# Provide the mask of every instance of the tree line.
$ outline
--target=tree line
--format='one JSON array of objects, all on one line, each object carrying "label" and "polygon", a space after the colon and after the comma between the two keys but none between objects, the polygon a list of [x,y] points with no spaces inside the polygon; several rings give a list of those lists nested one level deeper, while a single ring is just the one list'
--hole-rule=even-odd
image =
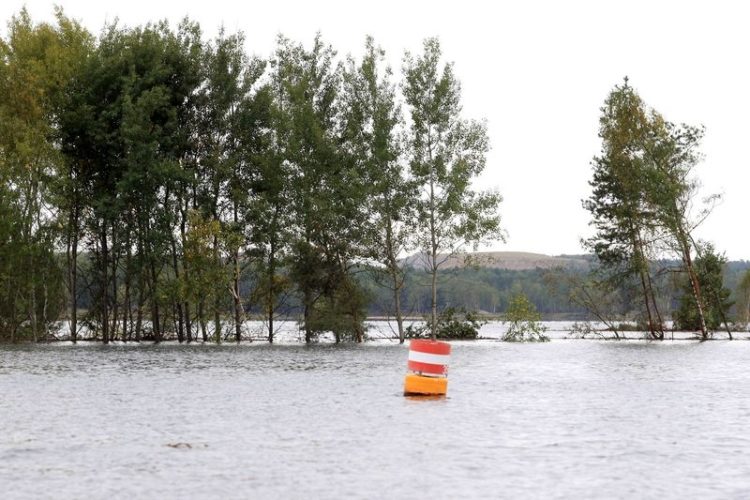
[{"label": "tree line", "polygon": [[[247,312],[255,307],[265,318],[268,342],[273,342],[276,317],[289,296],[299,303],[307,343],[323,331],[332,331],[337,340],[363,340],[367,301],[358,276],[366,267],[391,294],[391,306],[403,342],[402,297],[405,275],[401,255],[418,250],[426,258],[431,284],[431,327],[435,334],[438,279],[444,258],[470,246],[502,238],[498,193],[473,189],[472,182],[484,169],[489,145],[485,123],[462,117],[460,86],[452,63],[443,62],[438,39],[426,39],[421,53],[404,55],[400,82],[385,63],[385,54],[368,36],[361,58],[342,57],[319,35],[307,46],[279,35],[274,53],[265,58],[248,54],[242,33],[220,33],[207,41],[198,24],[187,19],[174,28],[164,21],[131,28],[108,23],[97,37],[58,9],[55,23],[35,23],[24,9],[9,21],[7,35],[0,44],[0,339],[42,339],[51,324],[66,317],[73,343],[83,326],[103,341],[152,339],[158,341],[173,333],[180,342],[220,340],[228,333],[240,342]],[[88,296],[85,312],[79,305],[81,289]]]},{"label": "tree line", "polygon": [[[273,342],[277,317],[298,312],[307,343],[326,330],[338,340],[364,340],[364,318],[375,311],[395,318],[403,342],[405,314],[425,313],[433,337],[442,308],[459,306],[498,313],[518,294],[526,294],[541,312],[586,313],[601,320],[634,319],[655,339],[663,339],[668,318],[681,328],[700,331],[703,339],[722,327],[731,338],[731,306],[739,323],[750,317],[750,274],[732,276],[737,288],[733,302],[725,282],[727,259],[712,245],[693,236],[719,197],[700,198],[694,168],[701,160],[702,127],[671,123],[645,104],[627,79],[611,91],[601,110],[599,133],[603,147],[592,163],[591,196],[583,201],[595,233],[582,244],[591,254],[592,273],[505,272],[476,269],[452,270],[446,282],[444,266],[472,246],[502,239],[498,193],[473,189],[472,182],[485,168],[489,142],[484,122],[463,118],[460,87],[453,64],[443,62],[438,39],[426,39],[420,54],[405,53],[399,80],[372,38],[366,37],[362,55],[341,57],[319,34],[307,45],[278,36],[274,52],[265,58],[248,54],[243,34],[223,31],[207,40],[198,24],[186,19],[174,28],[164,21],[131,28],[109,23],[96,37],[58,9],[55,23],[35,23],[25,10],[11,19],[0,50],[0,340],[41,339],[53,323],[65,318],[74,343],[83,327],[103,341],[177,338],[180,342],[242,340],[248,313],[264,317],[267,341]],[[403,257],[412,252],[422,257],[419,269],[410,269]]]}]

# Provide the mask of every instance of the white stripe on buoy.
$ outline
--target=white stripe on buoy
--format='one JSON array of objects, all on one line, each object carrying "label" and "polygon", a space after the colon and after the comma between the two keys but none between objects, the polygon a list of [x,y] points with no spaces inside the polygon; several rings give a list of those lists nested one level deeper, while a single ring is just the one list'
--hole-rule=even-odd
[{"label": "white stripe on buoy", "polygon": [[449,363],[450,355],[444,355],[427,353],[411,350],[409,352],[408,360],[423,363],[439,365],[446,365]]}]

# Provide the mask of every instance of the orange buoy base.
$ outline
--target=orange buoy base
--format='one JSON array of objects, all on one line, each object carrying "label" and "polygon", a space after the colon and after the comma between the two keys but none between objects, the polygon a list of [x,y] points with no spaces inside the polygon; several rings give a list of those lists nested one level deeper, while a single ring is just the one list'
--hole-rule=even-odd
[{"label": "orange buoy base", "polygon": [[448,379],[443,377],[429,377],[412,374],[407,374],[405,378],[404,393],[405,396],[437,396],[446,395],[447,391]]}]

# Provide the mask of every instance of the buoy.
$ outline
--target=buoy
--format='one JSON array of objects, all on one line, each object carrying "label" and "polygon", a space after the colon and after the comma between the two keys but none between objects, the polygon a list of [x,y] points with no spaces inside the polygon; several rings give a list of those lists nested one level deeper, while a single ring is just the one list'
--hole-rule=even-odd
[{"label": "buoy", "polygon": [[408,361],[408,372],[405,379],[404,396],[427,396],[446,395],[448,381],[447,376],[451,347],[449,343],[429,340],[417,339],[410,341],[410,347]]}]

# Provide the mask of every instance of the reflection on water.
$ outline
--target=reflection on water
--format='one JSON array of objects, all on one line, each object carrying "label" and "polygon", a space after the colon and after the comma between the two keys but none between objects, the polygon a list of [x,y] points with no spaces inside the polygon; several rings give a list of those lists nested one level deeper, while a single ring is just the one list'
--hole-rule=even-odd
[{"label": "reflection on water", "polygon": [[453,344],[448,397],[431,400],[402,397],[407,349],[389,341],[356,346],[246,345],[56,345],[0,347],[0,479],[4,498],[487,498],[750,497],[750,441],[745,430],[750,417],[748,364],[750,342],[613,342],[557,340],[541,345],[519,345],[488,341]]}]

